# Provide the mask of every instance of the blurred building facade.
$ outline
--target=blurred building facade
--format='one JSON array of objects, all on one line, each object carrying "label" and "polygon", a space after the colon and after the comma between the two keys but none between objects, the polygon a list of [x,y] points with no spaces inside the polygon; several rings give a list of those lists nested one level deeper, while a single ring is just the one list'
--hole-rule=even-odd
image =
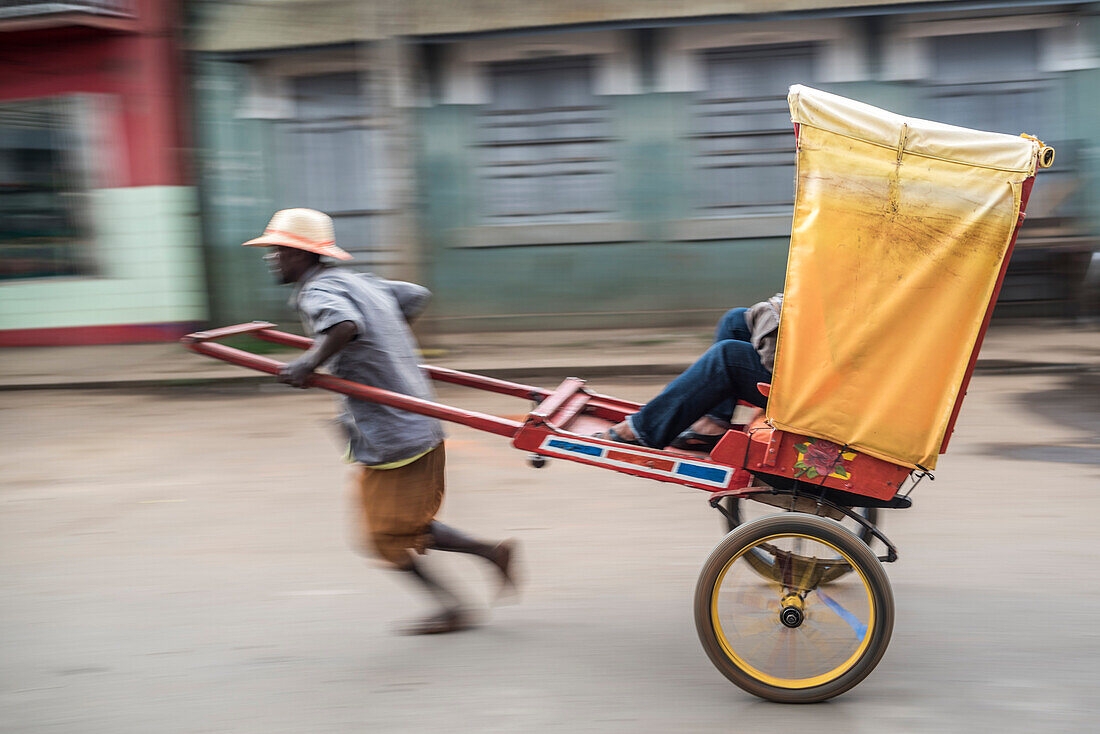
[{"label": "blurred building facade", "polygon": [[127,342],[172,338],[206,318],[206,287],[198,236],[198,210],[194,187],[186,180],[182,118],[182,51],[176,39],[179,26],[179,3],[168,0],[95,0],[60,3],[8,0],[0,1],[0,346]]},{"label": "blurred building facade", "polygon": [[1037,135],[1058,148],[1056,167],[1041,174],[999,306],[1000,314],[1070,315],[1098,231],[1100,159],[1096,143],[1100,113],[1100,5],[1010,1],[877,3],[791,0],[778,12],[767,2],[560,0],[283,1],[191,4],[195,114],[204,225],[213,309],[219,322],[285,315],[284,296],[240,242],[256,234],[276,207],[309,205],[334,214],[340,244],[356,255],[355,266],[425,282],[436,294],[429,327],[449,331],[707,323],[731,305],[748,304],[782,288],[793,195],[794,140],[784,97],[790,83],[808,84],[907,114],[983,129]]}]

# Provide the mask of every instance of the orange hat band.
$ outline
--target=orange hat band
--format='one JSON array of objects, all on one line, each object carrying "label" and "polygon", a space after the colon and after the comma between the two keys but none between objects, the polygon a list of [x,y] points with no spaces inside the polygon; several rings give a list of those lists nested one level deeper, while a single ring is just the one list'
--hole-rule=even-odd
[{"label": "orange hat band", "polygon": [[245,246],[257,247],[266,246],[280,246],[298,249],[342,260],[353,260],[354,256],[335,245],[335,235],[333,223],[329,216],[320,211],[304,208],[279,210],[270,220],[262,235],[241,244]]},{"label": "orange hat band", "polygon": [[267,228],[264,233],[286,238],[300,243],[306,246],[321,248],[333,246],[335,244],[334,240],[322,241],[321,242],[315,241],[309,239],[293,233],[275,229]]}]

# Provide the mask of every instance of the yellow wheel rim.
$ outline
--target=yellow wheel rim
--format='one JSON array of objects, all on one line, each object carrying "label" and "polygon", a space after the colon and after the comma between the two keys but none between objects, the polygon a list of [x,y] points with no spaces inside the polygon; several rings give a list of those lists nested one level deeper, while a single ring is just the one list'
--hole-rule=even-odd
[{"label": "yellow wheel rim", "polygon": [[[712,588],[710,611],[711,622],[722,650],[736,666],[759,682],[778,688],[799,689],[814,687],[835,680],[853,667],[866,651],[875,632],[875,604],[870,584],[864,572],[847,553],[824,539],[800,533],[777,533],[753,542],[742,549],[723,566]],[[790,585],[767,580],[747,561],[740,565],[748,569],[742,583],[748,588],[738,593],[742,605],[760,609],[751,622],[757,629],[751,650],[745,637],[736,638],[741,644],[735,644],[723,628],[719,606],[724,581],[735,564],[754,549],[767,543],[778,565],[782,557]],[[856,611],[850,611],[832,598],[837,592],[817,588],[820,577],[827,568],[836,566],[838,560],[850,567],[856,574],[846,574],[849,603]],[[779,620],[781,600],[793,591],[804,594],[808,624],[817,618],[819,627],[786,628]],[[773,547],[780,539],[822,546],[836,555],[831,557],[798,554]],[[773,668],[809,668],[807,675],[778,675],[763,668],[760,652],[761,647],[772,653]],[[826,649],[825,663],[817,665],[807,653],[813,648]],[[774,599],[772,625],[768,623],[769,598]],[[804,659],[797,666],[794,658],[800,650]],[[738,622],[731,620],[730,627],[736,627]],[[786,655],[790,660],[779,659]]]}]

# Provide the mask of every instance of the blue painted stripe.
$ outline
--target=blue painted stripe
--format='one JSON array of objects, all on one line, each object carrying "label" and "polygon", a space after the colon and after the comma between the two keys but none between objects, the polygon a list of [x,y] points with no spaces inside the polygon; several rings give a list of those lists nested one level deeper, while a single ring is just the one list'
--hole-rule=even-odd
[{"label": "blue painted stripe", "polygon": [[676,469],[676,473],[686,476],[713,482],[724,482],[727,476],[727,470],[687,463],[680,463]]},{"label": "blue painted stripe", "polygon": [[547,445],[551,448],[555,448],[576,453],[599,457],[603,455],[603,451],[601,448],[582,444],[577,444],[557,439],[551,439]]},{"label": "blue painted stripe", "polygon": [[867,627],[863,624],[850,612],[819,589],[814,590],[820,599],[853,629],[858,640],[862,641],[867,632]]}]

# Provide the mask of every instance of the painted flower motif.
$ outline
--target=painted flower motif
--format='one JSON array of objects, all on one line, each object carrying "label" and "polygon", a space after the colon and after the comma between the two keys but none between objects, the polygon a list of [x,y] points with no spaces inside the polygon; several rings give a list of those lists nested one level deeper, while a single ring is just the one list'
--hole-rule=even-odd
[{"label": "painted flower motif", "polygon": [[821,439],[816,439],[794,446],[799,455],[794,468],[801,470],[799,475],[811,479],[821,476],[831,476],[842,479],[850,479],[849,464],[851,459],[855,458],[855,453],[843,452],[840,445]]}]

